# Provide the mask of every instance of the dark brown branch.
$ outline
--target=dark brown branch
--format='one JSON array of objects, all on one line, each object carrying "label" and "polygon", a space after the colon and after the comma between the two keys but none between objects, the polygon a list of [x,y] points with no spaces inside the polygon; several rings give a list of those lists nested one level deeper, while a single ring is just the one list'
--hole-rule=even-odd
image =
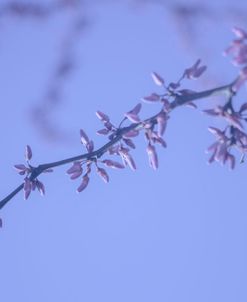
[{"label": "dark brown branch", "polygon": [[[92,160],[96,158],[100,158],[108,149],[122,139],[123,135],[134,129],[142,129],[144,124],[148,122],[154,122],[156,119],[159,113],[139,123],[134,123],[127,127],[120,128],[117,132],[116,136],[107,143],[97,150],[90,153],[87,153],[76,156],[62,160],[50,163],[44,164],[39,165],[38,167],[34,167],[31,174],[29,178],[31,181],[38,177],[42,173],[47,169],[52,168],[63,165],[73,162],[85,159],[86,160]],[[223,86],[207,90],[200,92],[192,93],[194,94],[176,96],[173,102],[171,102],[171,110],[175,109],[175,108],[195,100],[221,94],[225,94],[230,98],[234,93],[232,88],[236,80],[230,84]],[[6,197],[0,201],[0,209],[2,209],[18,192],[22,190],[24,185],[22,184],[12,192]]]}]

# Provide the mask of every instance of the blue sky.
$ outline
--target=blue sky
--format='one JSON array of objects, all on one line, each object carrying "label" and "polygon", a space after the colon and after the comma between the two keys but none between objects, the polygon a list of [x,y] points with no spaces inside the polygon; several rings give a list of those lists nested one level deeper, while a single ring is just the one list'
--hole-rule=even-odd
[{"label": "blue sky", "polygon": [[[158,149],[159,169],[155,172],[149,167],[144,137],[140,136],[136,141],[137,149],[132,153],[137,165],[137,171],[109,171],[110,181],[107,185],[94,173],[86,190],[79,195],[75,191],[81,181],[70,181],[65,172],[69,166],[60,167],[51,174],[41,175],[40,180],[46,185],[46,197],[34,192],[29,200],[24,201],[21,192],[1,211],[4,226],[0,233],[0,297],[4,302],[21,301],[74,301],[97,302],[126,301],[187,302],[246,301],[247,263],[246,259],[247,209],[244,189],[246,185],[246,165],[238,165],[234,171],[218,164],[208,165],[205,150],[215,139],[207,130],[208,126],[222,126],[223,122],[204,116],[200,111],[184,107],[177,110],[172,114],[165,137],[168,149]],[[228,83],[235,78],[237,70],[221,53],[233,38],[230,28],[234,25],[244,25],[240,21],[236,24],[234,9],[244,12],[244,2],[239,1],[238,6],[231,1],[221,2],[222,6],[207,1],[211,17],[202,17],[194,20],[193,29],[185,39],[186,24],[175,18],[173,12],[163,5],[153,3],[139,6],[129,2],[101,1],[87,6],[88,27],[80,37],[73,52],[76,59],[76,69],[65,82],[61,100],[49,114],[48,119],[61,134],[58,139],[50,139],[42,134],[32,116],[32,109],[45,107],[44,92],[53,79],[51,72],[62,50],[61,41],[66,35],[73,13],[59,14],[43,22],[28,19],[8,18],[2,20],[0,49],[1,113],[1,130],[0,193],[3,198],[23,180],[13,169],[13,165],[24,161],[24,151],[26,144],[32,145],[33,153],[33,164],[47,163],[80,154],[82,150],[78,129],[83,128],[94,140],[97,148],[106,141],[94,133],[102,126],[94,113],[98,109],[109,115],[116,124],[120,122],[124,113],[133,108],[143,96],[155,91],[162,92],[153,82],[150,76],[151,71],[159,72],[167,82],[177,80],[183,71],[200,57],[208,67],[208,72],[196,82],[184,82],[185,87],[200,90]],[[147,117],[158,110],[157,105],[143,104],[143,117]],[[200,100],[200,108],[209,108],[221,99]],[[245,97],[246,89],[240,96]]]}]

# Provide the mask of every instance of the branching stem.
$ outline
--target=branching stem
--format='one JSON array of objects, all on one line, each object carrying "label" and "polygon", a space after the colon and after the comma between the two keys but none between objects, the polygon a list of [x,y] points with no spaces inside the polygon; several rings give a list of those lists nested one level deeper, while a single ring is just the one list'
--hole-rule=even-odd
[{"label": "branching stem", "polygon": [[[134,129],[138,130],[142,129],[145,123],[155,121],[159,113],[141,122],[137,123],[133,123],[127,127],[123,127],[118,130],[117,135],[99,149],[92,152],[83,154],[51,163],[43,164],[33,168],[31,175],[29,177],[30,182],[36,178],[47,169],[53,168],[67,164],[72,162],[79,161],[84,159],[88,160],[96,158],[100,158],[108,149],[122,139],[123,135]],[[211,97],[212,96],[226,94],[228,99],[231,98],[234,93],[232,88],[236,80],[235,81],[227,85],[207,90],[186,95],[177,95],[170,105],[170,110],[174,109],[189,102],[197,100],[203,98]],[[23,189],[24,183],[22,183],[14,190],[10,194],[0,201],[0,210],[19,192]]]}]

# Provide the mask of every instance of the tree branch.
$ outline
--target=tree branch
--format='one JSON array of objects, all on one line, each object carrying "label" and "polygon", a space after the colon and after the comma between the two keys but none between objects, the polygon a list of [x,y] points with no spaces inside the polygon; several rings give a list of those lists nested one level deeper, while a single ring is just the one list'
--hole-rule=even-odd
[{"label": "tree branch", "polygon": [[[50,163],[42,164],[33,168],[28,180],[32,181],[38,177],[42,173],[46,170],[52,168],[67,164],[73,162],[83,160],[91,160],[100,158],[103,154],[107,152],[110,147],[114,145],[122,139],[125,134],[132,130],[140,130],[144,128],[145,123],[156,123],[156,119],[160,112],[159,113],[145,120],[138,123],[132,123],[131,125],[117,129],[116,135],[108,142],[99,149],[89,153],[86,153],[76,156],[58,161]],[[215,88],[207,90],[186,95],[180,95],[176,94],[174,100],[170,104],[170,112],[176,108],[189,102],[213,96],[221,94],[225,94],[230,98],[234,93],[232,88],[236,80],[235,81],[227,85],[222,86]],[[2,200],[0,202],[0,210],[19,192],[23,189],[25,183],[22,183],[12,192]]]}]

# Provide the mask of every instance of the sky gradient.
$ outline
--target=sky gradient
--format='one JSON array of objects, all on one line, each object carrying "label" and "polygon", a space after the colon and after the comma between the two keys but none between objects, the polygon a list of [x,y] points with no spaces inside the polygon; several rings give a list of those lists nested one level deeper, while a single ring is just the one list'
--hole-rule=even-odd
[{"label": "sky gradient", "polygon": [[[75,192],[81,180],[70,181],[65,172],[70,166],[59,167],[52,173],[39,176],[46,187],[46,196],[42,197],[35,191],[26,202],[21,192],[1,211],[0,215],[3,220],[3,227],[0,232],[0,297],[2,301],[116,302],[152,301],[159,302],[219,302],[247,302],[247,243],[247,206],[245,191],[247,180],[246,165],[238,164],[234,172],[218,164],[207,165],[208,156],[204,150],[215,140],[206,127],[224,125],[223,121],[213,119],[200,113],[200,108],[210,108],[215,101],[221,103],[223,99],[213,98],[199,101],[199,110],[183,107],[172,113],[165,136],[168,149],[158,148],[159,170],[153,171],[149,166],[146,151],[146,143],[142,135],[136,139],[137,148],[132,153],[137,165],[137,171],[133,172],[128,167],[122,171],[109,170],[110,182],[106,185],[94,172],[86,190],[79,194]],[[245,1],[232,2],[228,1],[207,1],[208,10],[203,9],[204,13],[191,17],[189,26],[168,4],[163,6],[162,1],[135,1],[103,1],[92,4],[88,3],[86,12],[88,24],[72,52],[76,60],[75,69],[64,85],[62,98],[53,108],[43,100],[46,87],[54,80],[50,73],[62,49],[61,40],[66,34],[71,18],[70,12],[59,14],[45,21],[7,17],[1,21],[0,64],[1,133],[0,196],[3,197],[20,184],[23,179],[13,170],[12,165],[24,162],[24,150],[27,143],[33,148],[33,165],[55,161],[85,152],[80,142],[79,129],[83,128],[94,141],[97,148],[106,142],[106,138],[97,136],[95,132],[103,127],[95,115],[98,109],[109,115],[114,123],[118,124],[125,113],[134,107],[142,97],[162,90],[153,83],[150,73],[155,70],[168,82],[177,80],[186,68],[191,66],[199,57],[208,67],[207,72],[197,81],[185,81],[184,87],[199,90],[215,87],[229,83],[237,76],[237,70],[222,53],[233,37],[230,30],[233,25],[244,26],[241,17],[237,18],[237,12],[247,13]],[[44,135],[33,116],[34,109],[48,107],[48,119],[59,134],[55,137]],[[148,117],[158,111],[158,105],[143,104],[142,117]],[[200,6],[200,1],[194,1],[184,6],[190,8],[193,4]],[[246,89],[242,90],[240,97],[246,97]]]}]

